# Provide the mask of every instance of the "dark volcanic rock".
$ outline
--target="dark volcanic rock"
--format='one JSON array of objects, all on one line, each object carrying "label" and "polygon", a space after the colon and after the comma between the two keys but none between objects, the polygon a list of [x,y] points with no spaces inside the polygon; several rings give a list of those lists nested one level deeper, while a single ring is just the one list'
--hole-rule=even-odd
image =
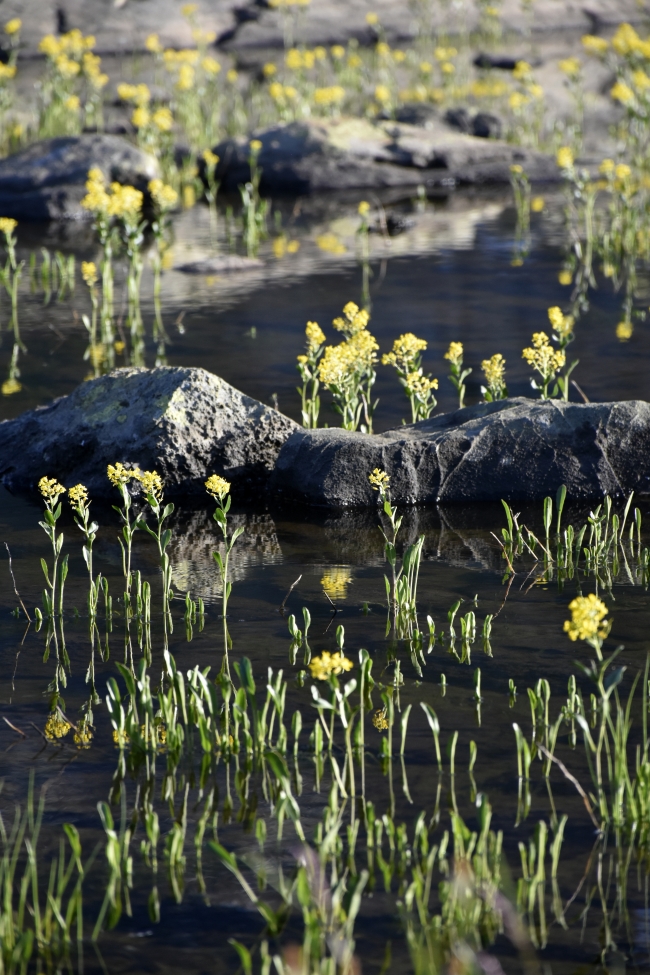
[{"label": "dark volcanic rock", "polygon": [[[278,125],[254,135],[263,144],[258,159],[262,172],[262,188],[267,191],[307,192],[332,189],[377,188],[424,185],[428,187],[459,184],[504,183],[509,181],[511,164],[522,164],[530,180],[558,180],[558,171],[554,159],[542,153],[489,138],[480,138],[460,132],[439,121],[430,121],[425,128],[387,120],[372,122],[366,119],[339,118],[301,121]],[[250,180],[249,139],[228,139],[214,149],[220,159],[217,175],[225,187],[234,187]]]},{"label": "dark volcanic rock", "polygon": [[298,498],[307,503],[336,506],[376,504],[377,497],[368,484],[368,474],[377,466],[391,475],[391,495],[396,502],[413,504],[454,501],[535,500],[555,493],[560,484],[566,484],[569,498],[586,499],[625,493],[650,494],[650,404],[641,401],[595,404],[577,404],[516,398],[474,406],[374,436],[331,429],[295,432],[282,447],[271,483],[276,495]]},{"label": "dark volcanic rock", "polygon": [[215,472],[232,481],[241,490],[257,490],[266,482],[283,442],[298,427],[291,419],[236,390],[220,378],[200,368],[159,367],[151,370],[140,368],[118,369],[105,376],[82,384],[73,393],[46,406],[0,423],[0,480],[11,491],[33,491],[41,476],[57,477],[66,487],[82,481],[95,496],[112,494],[106,474],[107,464],[119,462],[159,472],[169,493],[203,493],[205,478]]},{"label": "dark volcanic rock", "polygon": [[40,141],[0,161],[0,213],[15,219],[36,222],[54,219],[90,219],[91,215],[80,206],[89,169],[99,167],[108,180],[133,185],[144,191],[148,182],[160,175],[157,160],[119,136],[103,134],[93,134],[76,137],[59,137]]}]

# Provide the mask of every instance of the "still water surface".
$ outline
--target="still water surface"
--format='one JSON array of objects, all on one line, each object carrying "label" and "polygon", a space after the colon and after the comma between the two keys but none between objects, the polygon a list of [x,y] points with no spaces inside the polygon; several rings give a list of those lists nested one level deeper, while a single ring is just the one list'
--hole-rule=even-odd
[{"label": "still water surface", "polygon": [[[232,661],[248,656],[260,681],[269,667],[289,675],[289,715],[298,707],[309,730],[314,718],[301,650],[291,664],[287,615],[308,607],[312,617],[311,652],[334,651],[336,626],[344,625],[346,654],[356,661],[360,647],[371,652],[376,680],[393,681],[396,655],[401,664],[400,707],[413,704],[403,765],[392,761],[395,819],[412,825],[422,809],[430,817],[439,801],[442,830],[449,827],[448,810],[453,801],[471,828],[476,826],[475,793],[488,795],[513,878],[521,876],[518,842],[528,843],[539,820],[569,814],[558,880],[566,902],[581,882],[596,836],[576,790],[554,768],[549,789],[537,767],[528,817],[518,824],[514,721],[529,733],[530,711],[526,689],[544,677],[551,684],[553,716],[564,702],[575,659],[590,659],[584,644],[570,644],[561,629],[578,582],[540,581],[541,573],[518,574],[507,588],[500,551],[493,535],[505,522],[500,505],[407,512],[402,535],[407,542],[425,534],[418,604],[422,623],[429,614],[441,631],[454,601],[476,613],[480,632],[465,663],[438,643],[418,671],[405,648],[386,636],[383,548],[375,513],[296,511],[265,504],[255,511],[236,507],[233,519],[247,528],[234,555],[229,621]],[[443,354],[451,340],[462,340],[472,372],[467,401],[479,399],[480,360],[498,351],[507,359],[510,394],[526,395],[530,389],[521,351],[533,332],[547,327],[546,308],[567,302],[568,291],[556,281],[562,255],[557,219],[552,212],[533,225],[533,251],[522,267],[512,267],[513,214],[495,193],[437,202],[415,217],[415,226],[389,244],[379,240],[372,266],[372,330],[385,352],[400,332],[412,331],[429,341],[424,366],[440,379],[440,410],[454,407],[453,389],[445,377]],[[164,277],[163,312],[169,339],[163,357],[171,365],[202,365],[242,390],[298,419],[295,363],[307,319],[316,319],[332,339],[330,323],[348,300],[360,300],[361,275],[354,256],[353,207],[316,201],[308,213],[283,203],[286,232],[302,241],[299,254],[279,260],[264,254],[268,266],[240,278],[184,275],[172,270]],[[141,657],[136,624],[128,635],[118,614],[108,634],[102,620],[95,650],[95,736],[89,749],[47,743],[41,735],[57,685],[67,716],[76,721],[89,697],[90,644],[85,609],[86,580],[78,532],[67,510],[62,517],[72,569],[67,583],[63,642],[44,659],[45,636],[12,614],[16,601],[6,560],[0,576],[0,715],[25,732],[23,739],[2,721],[0,747],[3,811],[24,800],[31,775],[48,790],[42,855],[54,849],[65,821],[78,826],[87,855],[103,836],[96,803],[113,795],[120,761],[104,699],[116,663]],[[197,875],[193,838],[204,794],[192,770],[181,770],[173,803],[161,799],[165,754],[158,761],[157,807],[163,838],[186,806],[186,862],[180,905],[172,894],[160,845],[158,881],[162,922],[152,923],[146,910],[152,875],[139,851],[142,826],[134,834],[133,912],[99,940],[100,957],[86,941],[85,970],[117,972],[235,972],[238,963],[228,937],[251,944],[263,926],[241,890],[207,847],[203,852],[203,889]],[[82,285],[61,303],[25,291],[19,315],[27,352],[21,356],[21,392],[0,402],[3,419],[69,391],[89,373],[81,315],[88,309]],[[207,508],[176,513],[172,549],[175,588],[206,600],[206,626],[186,634],[182,598],[174,602],[170,649],[180,668],[221,666],[224,642],[213,552],[217,529]],[[571,350],[581,362],[574,376],[591,399],[646,398],[650,341],[643,325],[623,344],[615,336],[621,299],[602,281]],[[548,944],[537,953],[557,973],[595,967],[602,947],[603,913],[591,878],[567,910],[567,929],[549,919]],[[38,506],[2,491],[0,540],[10,545],[18,590],[30,611],[40,602],[40,558],[49,556]],[[648,592],[639,575],[622,573],[605,598],[614,621],[613,642],[625,644],[623,695],[646,662]],[[392,971],[408,971],[409,963],[394,904],[380,881],[364,902],[357,928],[357,951],[366,973],[382,970],[387,939],[392,942]],[[221,843],[247,857],[257,848],[250,811],[267,809],[259,781],[244,802],[221,768],[219,794],[233,794],[233,817],[220,813],[213,825]],[[612,916],[616,942],[640,967],[647,963],[643,872],[631,871],[625,920]],[[108,506],[93,506],[100,525],[95,567],[108,577],[112,593],[121,592],[117,517]],[[436,708],[443,746],[459,730],[455,782],[435,769],[433,743],[419,701]],[[174,254],[178,263],[205,250],[209,233],[203,211],[180,216]],[[330,782],[317,793],[304,731],[300,806],[307,837],[320,816]],[[380,733],[368,724],[368,793],[381,813],[390,805],[390,779],[379,762]],[[378,370],[378,430],[399,424],[407,410],[390,370]],[[155,605],[159,600],[159,579],[151,541],[137,537],[134,564],[152,583]],[[282,843],[267,843],[268,870],[291,870],[295,838],[286,825]],[[581,743],[572,751],[562,730],[557,753],[585,784],[589,773]],[[86,893],[87,916],[94,921],[104,888],[101,850]],[[324,254],[314,242],[333,222],[347,255]],[[501,936],[494,949],[506,971],[520,970],[514,948]],[[125,811],[129,817],[143,780],[125,770]],[[152,683],[162,671],[162,629],[154,621]],[[487,614],[495,615],[490,647],[483,648],[479,626]],[[527,524],[542,532],[541,505],[522,513]],[[472,779],[467,770],[471,740],[479,747]],[[301,940],[300,926],[292,920],[284,940]],[[616,899],[616,878],[608,877],[610,907]],[[480,706],[474,693],[477,667],[481,674]],[[21,246],[35,247],[38,235],[32,230]],[[10,344],[7,333],[0,354],[8,363]],[[146,364],[153,364],[157,347],[149,342]],[[594,591],[594,580],[582,580],[582,592]],[[510,677],[518,689],[515,699],[507,692]],[[587,513],[571,511],[575,523]],[[154,314],[145,300],[145,320]]]}]

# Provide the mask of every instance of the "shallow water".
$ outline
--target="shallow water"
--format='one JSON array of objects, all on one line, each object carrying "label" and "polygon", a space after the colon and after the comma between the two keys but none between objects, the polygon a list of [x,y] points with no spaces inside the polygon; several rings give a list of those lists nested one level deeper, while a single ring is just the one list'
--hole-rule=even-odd
[{"label": "shallow water", "polygon": [[[307,736],[315,717],[301,649],[292,665],[286,616],[310,608],[312,653],[336,650],[336,626],[345,627],[345,652],[354,661],[363,647],[373,656],[375,679],[389,685],[399,658],[404,682],[397,687],[401,709],[413,703],[403,767],[395,757],[387,775],[380,764],[380,733],[368,723],[367,792],[381,813],[390,807],[392,782],[396,820],[412,825],[422,809],[431,818],[438,798],[441,820],[435,835],[448,828],[453,801],[471,829],[476,827],[476,793],[487,794],[493,808],[493,828],[502,831],[512,881],[521,876],[518,843],[530,841],[540,818],[549,823],[554,812],[538,761],[533,767],[531,812],[517,825],[517,768],[513,721],[530,733],[528,689],[541,677],[550,681],[553,717],[565,701],[568,677],[574,672],[587,699],[591,689],[573,661],[591,657],[584,644],[571,644],[561,629],[576,591],[594,592],[594,580],[546,581],[531,561],[507,586],[496,534],[505,522],[499,504],[406,512],[402,540],[425,536],[418,602],[421,627],[428,614],[444,632],[450,605],[462,599],[459,615],[475,610],[479,633],[465,662],[439,642],[419,665],[386,632],[383,549],[375,512],[324,512],[278,508],[238,509],[235,498],[233,521],[246,527],[233,555],[233,586],[228,619],[233,662],[247,655],[260,682],[269,666],[289,676],[288,713],[300,708],[305,726],[300,751],[302,819],[308,839],[327,799],[329,779],[316,792]],[[546,308],[567,302],[568,290],[556,282],[562,256],[556,208],[534,222],[531,254],[522,267],[511,267],[514,222],[506,193],[485,192],[432,202],[404,235],[374,245],[371,329],[386,352],[399,332],[412,331],[430,342],[424,365],[440,378],[440,409],[455,405],[441,357],[451,339],[464,341],[471,374],[467,401],[479,399],[479,360],[499,350],[507,357],[509,392],[523,396],[530,390],[521,352],[532,332],[547,327]],[[280,202],[287,235],[302,241],[298,254],[277,260],[265,245],[263,270],[215,279],[169,271],[164,278],[163,313],[170,339],[163,356],[170,365],[204,365],[244,391],[298,418],[294,356],[302,349],[304,322],[316,318],[331,338],[329,323],[349,299],[360,300],[361,277],[354,250],[354,200]],[[120,760],[104,699],[116,661],[137,662],[142,652],[136,622],[126,634],[119,604],[110,634],[101,619],[95,645],[95,736],[89,749],[77,749],[69,735],[57,746],[41,737],[57,679],[66,715],[76,721],[89,695],[90,640],[84,611],[86,583],[78,533],[67,510],[62,519],[71,563],[63,631],[44,661],[46,635],[12,612],[17,604],[5,559],[0,592],[0,715],[25,733],[24,739],[3,722],[0,731],[3,811],[25,800],[31,773],[37,788],[48,785],[43,851],[52,851],[65,821],[80,828],[85,856],[103,836],[96,803],[110,798]],[[141,824],[131,845],[134,860],[133,913],[98,940],[104,966],[111,972],[231,971],[237,963],[229,936],[250,944],[263,925],[242,891],[208,848],[203,851],[204,893],[197,879],[193,835],[205,794],[192,767],[181,769],[172,807],[160,797],[166,756],[158,756],[156,805],[163,839],[181,813],[187,786],[186,866],[182,904],[173,898],[160,841],[158,876],[162,922],[152,924],[146,908],[153,877],[140,852]],[[89,373],[81,315],[88,309],[80,282],[73,297],[44,304],[42,292],[21,297],[20,321],[27,352],[20,357],[22,391],[0,402],[4,418],[68,392]],[[206,626],[186,634],[183,600],[174,601],[169,647],[180,668],[222,666],[223,634],[215,562],[216,528],[207,507],[175,514],[172,554],[174,588],[206,600]],[[642,325],[626,344],[614,336],[621,298],[602,280],[571,349],[581,361],[575,376],[590,399],[646,398],[648,338]],[[567,929],[549,919],[548,944],[536,953],[556,973],[597,965],[603,945],[603,917],[592,872],[567,911]],[[41,599],[40,557],[49,557],[38,506],[2,492],[0,539],[10,546],[17,586],[29,612]],[[604,597],[615,621],[611,644],[624,643],[622,695],[626,696],[647,655],[647,585],[632,564]],[[392,942],[392,971],[408,971],[410,964],[394,906],[379,876],[357,922],[357,951],[366,972],[382,970],[387,939]],[[560,893],[566,902],[582,881],[596,837],[576,789],[554,767],[550,780],[556,815],[569,814],[559,872]],[[221,765],[218,772],[221,811],[215,827],[220,843],[255,862],[250,809],[269,812],[259,780],[243,803]],[[640,965],[646,963],[644,872],[630,871],[626,919],[615,916],[616,866],[611,866],[603,855],[614,941]],[[101,528],[94,555],[114,594],[121,592],[117,517],[108,507],[94,506]],[[176,264],[207,252],[209,245],[207,215],[200,208],[180,215],[173,252]],[[457,729],[456,777],[436,771],[432,737],[418,702],[433,705],[440,719],[442,748]],[[398,425],[406,413],[398,385],[388,370],[379,369],[377,429]],[[296,841],[289,822],[279,845],[269,816],[268,870],[291,870]],[[160,587],[154,544],[139,533],[134,564],[151,582],[157,607]],[[589,773],[582,744],[572,750],[563,726],[557,754],[586,786]],[[106,874],[101,850],[84,898],[94,924]],[[152,683],[162,672],[163,629],[154,617]],[[504,936],[493,949],[507,971],[520,970],[516,952]],[[89,242],[83,230],[68,230],[65,245],[87,260]],[[128,816],[144,777],[125,771],[124,791]],[[347,253],[324,253],[315,241],[326,232],[336,233]],[[484,648],[479,629],[487,613],[495,616],[489,648]],[[521,514],[540,535],[543,531],[540,505]],[[86,971],[102,966],[87,937],[84,951]],[[473,781],[467,770],[471,740],[479,746]],[[282,943],[302,938],[294,916]],[[20,239],[22,248],[41,243],[36,228]],[[235,803],[230,823],[222,808],[229,788]],[[157,348],[149,338],[145,362],[153,364]],[[640,740],[640,709],[637,705],[632,738]],[[148,335],[154,310],[146,298],[144,308]],[[567,511],[564,517],[581,523],[587,511]],[[11,343],[6,331],[1,355],[7,362]],[[481,675],[480,705],[474,692],[477,668]],[[509,699],[508,679],[518,688],[516,700]],[[334,609],[323,588],[334,593]]]}]

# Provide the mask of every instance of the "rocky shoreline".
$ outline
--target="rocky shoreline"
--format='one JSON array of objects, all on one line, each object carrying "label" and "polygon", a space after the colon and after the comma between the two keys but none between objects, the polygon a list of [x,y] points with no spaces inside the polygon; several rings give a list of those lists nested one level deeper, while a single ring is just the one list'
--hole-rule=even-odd
[{"label": "rocky shoreline", "polygon": [[240,498],[297,502],[332,508],[363,508],[377,504],[367,476],[376,466],[390,473],[393,501],[405,505],[459,502],[536,500],[552,494],[565,483],[569,499],[584,500],[610,495],[650,494],[650,404],[640,401],[580,404],[519,398],[479,404],[372,436],[336,429],[305,430],[283,414],[243,394],[218,377],[198,367],[123,368],[81,385],[72,394],[0,424],[0,482],[14,493],[31,493],[41,476],[57,477],[66,487],[82,481],[97,499],[112,492],[104,471],[110,462],[159,471],[169,495],[203,495],[203,481],[214,472],[229,479]]}]

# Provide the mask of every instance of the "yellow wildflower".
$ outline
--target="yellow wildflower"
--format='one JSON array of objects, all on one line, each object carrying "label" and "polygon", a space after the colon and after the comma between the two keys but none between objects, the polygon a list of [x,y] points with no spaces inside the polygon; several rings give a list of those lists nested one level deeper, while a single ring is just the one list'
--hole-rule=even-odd
[{"label": "yellow wildflower", "polygon": [[346,598],[348,586],[352,581],[352,577],[348,568],[344,567],[333,567],[325,571],[321,579],[321,585],[325,593],[333,600]]},{"label": "yellow wildflower", "polygon": [[151,53],[157,54],[162,52],[162,45],[159,38],[159,34],[153,33],[146,38],[145,43],[145,48]]},{"label": "yellow wildflower", "polygon": [[72,507],[84,510],[88,506],[89,502],[87,488],[82,484],[80,483],[70,488],[68,492],[69,500]]},{"label": "yellow wildflower", "polygon": [[451,362],[451,363],[459,368],[462,366],[464,350],[462,342],[451,342],[447,351],[443,357]]},{"label": "yellow wildflower", "polygon": [[616,336],[621,342],[628,341],[632,337],[633,331],[632,323],[628,321],[620,321],[616,327]]},{"label": "yellow wildflower", "polygon": [[576,78],[580,73],[582,66],[580,60],[576,57],[570,57],[560,61],[558,65],[561,71],[569,77],[572,78]]},{"label": "yellow wildflower", "polygon": [[337,675],[352,669],[353,665],[352,661],[344,656],[342,652],[331,654],[324,650],[321,655],[312,659],[309,665],[312,677],[318,680],[327,680],[329,676],[333,674]]},{"label": "yellow wildflower", "polygon": [[87,718],[83,718],[78,724],[73,736],[74,743],[83,749],[89,749],[94,735],[94,733],[90,724]]},{"label": "yellow wildflower", "polygon": [[309,320],[306,325],[305,331],[308,343],[310,353],[316,352],[326,341],[326,336],[318,324],[318,323]]},{"label": "yellow wildflower", "polygon": [[617,53],[623,56],[634,52],[637,48],[640,42],[640,38],[634,28],[628,22],[620,24],[611,41],[613,47]]},{"label": "yellow wildflower", "polygon": [[603,38],[592,35],[583,35],[582,40],[583,46],[587,52],[591,54],[602,55],[608,50],[609,45],[608,41]]},{"label": "yellow wildflower", "polygon": [[161,132],[168,132],[172,129],[174,120],[171,110],[167,107],[159,107],[152,115],[151,120],[154,126]]},{"label": "yellow wildflower", "polygon": [[517,62],[513,71],[513,77],[517,80],[525,80],[530,77],[532,70],[531,66],[528,62],[521,60]]},{"label": "yellow wildflower", "polygon": [[558,273],[558,281],[560,285],[566,286],[571,285],[573,280],[571,271],[567,269],[564,269]]},{"label": "yellow wildflower", "polygon": [[366,13],[366,23],[371,26],[376,26],[379,22],[379,18],[377,14],[373,12]]},{"label": "yellow wildflower", "polygon": [[482,360],[481,367],[486,379],[487,387],[495,398],[500,398],[503,389],[505,378],[505,369],[506,361],[502,354],[496,353],[490,359]]},{"label": "yellow wildflower", "polygon": [[376,101],[381,104],[384,105],[390,102],[391,98],[391,93],[389,87],[384,84],[380,84],[375,87],[374,96]]},{"label": "yellow wildflower", "polygon": [[19,32],[22,26],[22,22],[20,18],[12,18],[5,24],[4,29],[5,34],[10,36],[15,34]]},{"label": "yellow wildflower", "polygon": [[38,485],[39,490],[46,502],[55,504],[59,496],[66,493],[66,489],[55,479],[51,479],[44,476],[39,480]]},{"label": "yellow wildflower", "polygon": [[316,244],[320,250],[336,255],[347,253],[347,248],[334,233],[330,232],[316,237]]},{"label": "yellow wildflower", "polygon": [[564,146],[559,149],[556,156],[556,161],[559,168],[569,170],[573,168],[574,162],[574,158],[572,150],[568,147]]},{"label": "yellow wildflower", "polygon": [[231,484],[219,475],[213,474],[206,480],[205,485],[207,492],[216,500],[222,502],[230,490]]},{"label": "yellow wildflower", "polygon": [[67,110],[73,112],[78,112],[80,108],[80,98],[76,95],[71,95],[65,100],[64,105]]},{"label": "yellow wildflower", "polygon": [[4,234],[7,238],[11,235],[15,229],[17,225],[17,221],[12,218],[0,217],[0,232]]},{"label": "yellow wildflower", "polygon": [[544,197],[536,196],[531,201],[531,208],[532,212],[539,213],[543,211],[545,207],[545,201]]},{"label": "yellow wildflower", "polygon": [[425,398],[431,390],[438,389],[438,382],[437,378],[430,379],[422,374],[421,369],[407,374],[404,381],[407,392],[421,398]]},{"label": "yellow wildflower", "polygon": [[579,596],[573,599],[569,605],[573,619],[564,621],[564,630],[572,641],[579,639],[584,640],[604,639],[608,634],[611,627],[611,621],[604,621],[608,611],[606,606],[595,594],[591,593],[587,597]]},{"label": "yellow wildflower", "polygon": [[620,163],[616,165],[615,170],[615,175],[617,179],[622,181],[628,179],[631,175],[631,169],[629,165]]},{"label": "yellow wildflower", "polygon": [[558,305],[548,309],[547,313],[550,322],[555,333],[563,340],[567,338],[571,335],[575,321],[573,316],[569,315],[564,315]]},{"label": "yellow wildflower", "polygon": [[140,472],[138,468],[131,469],[125,468],[121,461],[113,465],[109,464],[107,468],[107,476],[109,480],[114,486],[125,485],[129,483],[132,479],[138,479]]},{"label": "yellow wildflower", "polygon": [[45,737],[50,741],[56,741],[66,736],[69,732],[72,726],[69,721],[62,716],[59,711],[50,714],[47,720],[44,731]]},{"label": "yellow wildflower", "polygon": [[330,54],[334,60],[342,60],[345,56],[345,48],[341,45],[333,45],[330,49]]},{"label": "yellow wildflower", "polygon": [[364,310],[360,310],[356,303],[349,301],[343,309],[343,317],[338,317],[334,319],[332,323],[337,330],[343,332],[349,336],[353,336],[367,327],[370,317],[368,312]]},{"label": "yellow wildflower", "polygon": [[182,64],[180,68],[176,85],[177,90],[182,92],[189,91],[194,87],[195,79],[195,71],[191,64]]},{"label": "yellow wildflower", "polygon": [[146,108],[142,107],[138,107],[132,112],[131,121],[135,128],[139,129],[144,128],[149,125],[151,119],[150,114]]},{"label": "yellow wildflower", "polygon": [[273,77],[277,72],[277,68],[275,64],[268,62],[263,67],[263,75],[267,78]]},{"label": "yellow wildflower", "polygon": [[262,142],[258,139],[254,139],[250,141],[249,146],[252,153],[256,155],[262,150],[263,146]]},{"label": "yellow wildflower", "polygon": [[388,730],[390,726],[388,721],[386,708],[381,709],[377,709],[373,715],[372,720],[373,726],[379,731],[383,731]]},{"label": "yellow wildflower", "polygon": [[612,159],[606,157],[601,163],[599,167],[599,172],[604,175],[608,176],[613,175],[615,171],[616,165]]},{"label": "yellow wildflower", "polygon": [[207,149],[202,152],[202,157],[207,166],[214,169],[218,165],[219,161],[219,156],[210,150]]},{"label": "yellow wildflower", "polygon": [[533,333],[532,341],[534,346],[525,348],[522,353],[523,358],[540,373],[544,382],[548,382],[555,373],[565,365],[566,358],[563,350],[555,350],[549,343],[548,336],[543,332]]},{"label": "yellow wildflower", "polygon": [[316,104],[323,106],[329,106],[342,103],[345,99],[346,93],[344,88],[339,85],[317,88],[314,92],[314,100]]},{"label": "yellow wildflower", "polygon": [[627,105],[634,101],[635,97],[633,90],[623,81],[619,79],[610,91],[610,95],[614,100],[619,101],[622,105]]},{"label": "yellow wildflower", "polygon": [[390,479],[390,477],[387,472],[376,467],[369,476],[369,481],[373,489],[378,491],[382,494],[388,490]]},{"label": "yellow wildflower", "polygon": [[201,65],[203,69],[208,75],[215,76],[221,71],[221,64],[214,58],[206,55],[201,62]]},{"label": "yellow wildflower", "polygon": [[178,193],[172,186],[165,184],[160,179],[156,179],[149,182],[148,188],[152,198],[158,207],[164,211],[168,210],[175,206],[178,200]]},{"label": "yellow wildflower", "polygon": [[143,493],[147,496],[153,496],[156,503],[160,504],[162,500],[164,486],[161,476],[155,471],[138,472],[138,479],[142,487]]},{"label": "yellow wildflower", "polygon": [[228,71],[226,76],[227,80],[230,84],[235,84],[239,78],[238,73],[236,69],[231,68]]},{"label": "yellow wildflower", "polygon": [[639,69],[632,73],[632,80],[635,88],[639,91],[646,92],[650,86],[650,76],[643,70]]},{"label": "yellow wildflower", "polygon": [[181,8],[181,12],[182,16],[186,18],[190,18],[194,16],[198,9],[198,3],[185,3]]},{"label": "yellow wildflower", "polygon": [[358,212],[360,216],[365,216],[371,211],[371,206],[369,202],[365,201],[361,201],[358,206]]},{"label": "yellow wildflower", "polygon": [[16,378],[12,377],[3,382],[0,388],[0,391],[4,397],[20,392],[22,389],[22,385]]}]

